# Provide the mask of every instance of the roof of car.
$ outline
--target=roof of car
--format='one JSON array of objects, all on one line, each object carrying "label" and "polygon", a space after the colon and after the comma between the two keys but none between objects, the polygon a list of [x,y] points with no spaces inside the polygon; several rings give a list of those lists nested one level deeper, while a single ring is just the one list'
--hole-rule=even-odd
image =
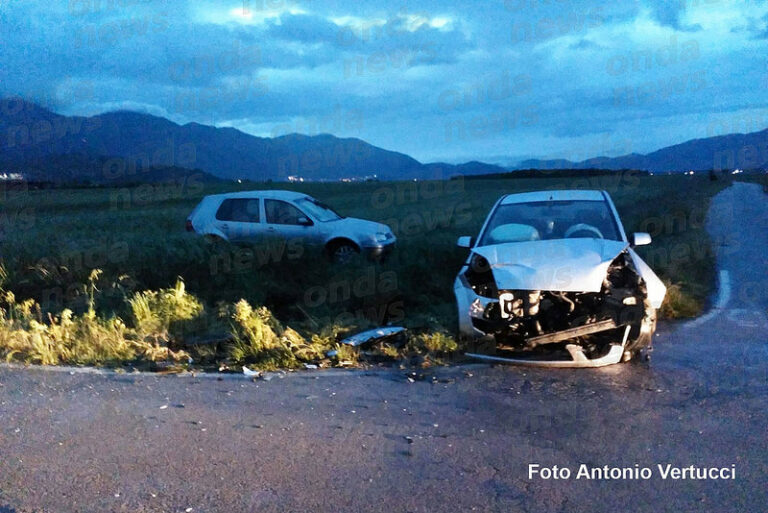
[{"label": "roof of car", "polygon": [[242,191],[219,194],[208,196],[212,198],[249,198],[255,196],[266,198],[271,198],[289,200],[296,200],[307,196],[306,194],[294,191],[282,190],[251,190],[249,191]]},{"label": "roof of car", "polygon": [[508,204],[523,203],[545,201],[604,201],[605,199],[603,191],[595,190],[551,190],[549,191],[536,191],[523,193],[509,194],[502,198],[501,204]]}]

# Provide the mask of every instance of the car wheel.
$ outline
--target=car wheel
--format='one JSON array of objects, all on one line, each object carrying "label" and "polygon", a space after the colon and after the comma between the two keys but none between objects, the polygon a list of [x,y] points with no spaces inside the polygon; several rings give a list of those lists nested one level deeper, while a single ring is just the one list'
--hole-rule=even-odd
[{"label": "car wheel", "polygon": [[359,253],[359,251],[357,247],[351,243],[342,241],[334,244],[330,247],[329,254],[333,263],[345,264],[349,263],[355,259]]}]

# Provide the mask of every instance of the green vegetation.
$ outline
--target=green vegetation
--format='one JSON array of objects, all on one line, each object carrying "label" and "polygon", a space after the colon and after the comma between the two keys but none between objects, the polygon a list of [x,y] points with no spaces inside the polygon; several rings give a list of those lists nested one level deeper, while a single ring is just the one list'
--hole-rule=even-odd
[{"label": "green vegetation", "polygon": [[411,338],[410,344],[413,349],[418,352],[423,352],[442,354],[454,352],[458,349],[458,344],[454,338],[444,333],[438,332],[432,333],[423,333]]},{"label": "green vegetation", "polygon": [[[6,361],[43,364],[100,365],[182,370],[193,366],[226,368],[250,365],[262,370],[291,369],[310,363],[345,366],[357,363],[360,357],[359,349],[337,343],[342,329],[336,326],[330,326],[306,338],[290,327],[283,327],[266,307],[253,308],[245,299],[229,305],[220,304],[217,313],[207,312],[197,298],[187,293],[181,280],[172,288],[155,291],[143,291],[124,297],[125,311],[130,313],[128,324],[117,316],[104,317],[96,314],[98,291],[95,283],[102,274],[99,269],[90,273],[87,289],[88,307],[80,316],[66,308],[58,314],[43,315],[40,305],[31,298],[18,302],[12,292],[0,291],[0,357]],[[454,339],[442,333],[415,335],[401,350],[386,344],[374,349],[372,354],[391,361],[419,355],[445,356],[457,350],[458,346]],[[188,345],[190,332],[173,328],[181,322],[206,327],[222,319],[229,320],[229,330],[225,338],[214,344]],[[332,360],[325,356],[333,348],[337,352]]]},{"label": "green vegetation", "polygon": [[309,362],[324,359],[326,351],[330,348],[331,342],[314,336],[310,343],[292,328],[283,328],[266,307],[254,309],[244,300],[240,300],[234,307],[232,317],[234,343],[230,352],[232,361],[239,363],[253,363],[260,369],[271,370],[279,368],[297,368],[302,361]]},{"label": "green vegetation", "polygon": [[180,323],[190,322],[199,317],[203,309],[202,304],[194,297],[186,293],[183,281],[179,279],[174,288],[157,291],[146,291],[138,292],[128,299],[137,332],[142,339],[153,338],[156,342],[170,340],[172,332],[178,335]]},{"label": "green vegetation", "polygon": [[[703,222],[710,199],[728,180],[711,181],[705,176],[641,176],[616,174],[604,176],[382,183],[244,184],[155,184],[123,189],[6,190],[2,192],[2,258],[5,272],[0,283],[3,292],[0,355],[6,359],[34,362],[112,365],[128,361],[202,361],[207,363],[250,364],[260,368],[296,367],[319,358],[345,334],[390,322],[405,325],[413,335],[405,348],[380,348],[381,357],[401,357],[411,352],[443,354],[456,350],[453,280],[467,252],[455,246],[457,236],[476,234],[494,201],[503,193],[560,188],[598,188],[610,192],[628,231],[649,231],[654,244],[637,250],[671,288],[662,316],[683,317],[698,314],[714,284],[714,260]],[[293,252],[284,246],[244,247],[209,241],[184,231],[184,220],[204,194],[261,188],[287,188],[304,191],[335,207],[343,215],[372,219],[390,224],[398,238],[397,250],[382,264],[359,261],[347,267],[331,264],[307,247]],[[335,361],[354,360],[359,352],[344,346]]]},{"label": "green vegetation", "polygon": [[738,176],[739,181],[749,182],[761,184],[763,187],[764,192],[768,193],[768,173],[764,172],[747,172]]},{"label": "green vegetation", "polygon": [[660,311],[661,318],[679,318],[692,317],[696,315],[700,312],[702,305],[701,301],[691,294],[684,293],[680,284],[667,282],[667,291],[664,302]]},{"label": "green vegetation", "polygon": [[[32,299],[19,302],[11,292],[3,291],[0,309],[0,356],[7,361],[19,361],[49,365],[63,364],[86,365],[114,365],[126,362],[155,362],[163,360],[174,362],[186,361],[190,357],[183,351],[173,351],[168,346],[168,341],[157,334],[149,341],[143,335],[143,330],[131,329],[118,317],[101,317],[96,315],[92,293],[88,309],[81,315],[74,315],[71,310],[65,309],[56,315],[49,313],[44,317],[39,304]],[[100,273],[91,272],[90,293],[95,291],[94,281]],[[160,291],[164,295],[170,291]]]}]

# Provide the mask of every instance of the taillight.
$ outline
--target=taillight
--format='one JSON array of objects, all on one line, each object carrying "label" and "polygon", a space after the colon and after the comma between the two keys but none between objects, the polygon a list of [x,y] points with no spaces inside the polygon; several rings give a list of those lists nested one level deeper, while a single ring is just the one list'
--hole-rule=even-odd
[{"label": "taillight", "polygon": [[195,231],[191,220],[187,218],[186,223],[186,231],[191,232]]}]

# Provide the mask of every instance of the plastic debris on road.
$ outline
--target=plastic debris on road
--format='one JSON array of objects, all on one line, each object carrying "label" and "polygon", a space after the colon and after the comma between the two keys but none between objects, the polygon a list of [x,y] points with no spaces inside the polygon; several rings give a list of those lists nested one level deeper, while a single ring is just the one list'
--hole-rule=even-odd
[{"label": "plastic debris on road", "polygon": [[382,341],[395,337],[405,332],[407,328],[401,327],[381,327],[365,331],[346,338],[341,341],[342,344],[348,345],[356,347],[362,346],[370,343]]},{"label": "plastic debris on road", "polygon": [[250,369],[246,366],[243,366],[243,374],[248,377],[253,378],[258,378],[262,376],[262,375],[261,371],[254,371]]}]

